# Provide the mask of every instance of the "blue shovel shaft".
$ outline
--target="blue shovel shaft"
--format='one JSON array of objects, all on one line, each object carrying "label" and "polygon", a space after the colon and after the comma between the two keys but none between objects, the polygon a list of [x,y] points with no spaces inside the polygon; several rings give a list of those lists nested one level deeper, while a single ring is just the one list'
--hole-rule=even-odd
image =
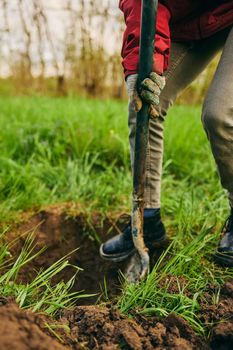
[{"label": "blue shovel shaft", "polygon": [[[137,113],[136,126],[135,147],[134,164],[133,187],[133,200],[132,223],[132,233],[135,246],[141,258],[142,270],[148,270],[149,262],[149,257],[144,243],[143,234],[143,223],[144,201],[144,191],[146,158],[148,139],[149,121],[148,104],[143,102],[141,110]],[[141,82],[148,77],[153,68],[154,47],[156,18],[157,10],[158,0],[143,0],[142,3],[141,28],[140,43],[139,66],[137,89],[140,94],[140,90]]]}]

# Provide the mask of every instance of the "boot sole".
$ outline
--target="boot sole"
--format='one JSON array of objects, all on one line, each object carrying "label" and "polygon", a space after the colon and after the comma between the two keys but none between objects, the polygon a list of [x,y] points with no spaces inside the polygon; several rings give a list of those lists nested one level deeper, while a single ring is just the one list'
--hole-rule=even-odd
[{"label": "boot sole", "polygon": [[104,260],[114,262],[119,262],[123,261],[134,254],[136,250],[135,249],[135,248],[132,249],[120,254],[106,254],[103,252],[103,248],[104,244],[101,244],[99,251],[100,257]]},{"label": "boot sole", "polygon": [[220,265],[226,267],[233,267],[233,256],[227,256],[217,251],[214,255],[214,261]]},{"label": "boot sole", "polygon": [[[101,244],[99,251],[101,258],[107,261],[115,262],[119,262],[123,261],[134,254],[136,251],[137,250],[133,247],[132,249],[122,253],[116,254],[106,254],[103,252],[103,248],[104,244]],[[153,248],[160,248],[164,246],[168,241],[168,239],[166,235],[165,235],[160,238],[153,243]]]}]

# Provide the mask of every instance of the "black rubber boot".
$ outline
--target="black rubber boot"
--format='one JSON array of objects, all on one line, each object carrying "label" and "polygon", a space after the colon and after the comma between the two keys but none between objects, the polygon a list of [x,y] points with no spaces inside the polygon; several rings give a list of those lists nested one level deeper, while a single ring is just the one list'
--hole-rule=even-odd
[{"label": "black rubber boot", "polygon": [[214,256],[216,262],[224,266],[233,267],[233,209],[231,209],[231,213],[226,223],[222,233],[222,237],[219,243],[218,247]]},{"label": "black rubber boot", "polygon": [[[119,234],[108,240],[108,241],[101,245],[100,250],[100,255],[103,259],[116,262],[119,262],[129,257],[135,252],[135,248],[133,242],[131,232],[131,222],[129,222],[123,231]],[[167,240],[165,229],[161,219],[159,208],[153,217],[144,217],[144,238],[146,246],[151,250],[154,248],[163,246]]]}]

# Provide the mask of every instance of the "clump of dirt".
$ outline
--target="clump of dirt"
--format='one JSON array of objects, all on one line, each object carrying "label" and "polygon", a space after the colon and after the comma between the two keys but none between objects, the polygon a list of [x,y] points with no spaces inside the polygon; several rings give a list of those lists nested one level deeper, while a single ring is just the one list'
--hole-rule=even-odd
[{"label": "clump of dirt", "polygon": [[24,311],[17,306],[16,304],[12,303],[7,303],[7,301],[1,298],[0,303],[0,319],[1,339],[1,343],[0,348],[4,350],[30,350],[34,349],[39,350],[46,350],[50,349],[57,350],[67,350],[68,348],[59,343],[57,340],[46,334],[45,329],[45,319],[43,316],[31,313],[30,311]]},{"label": "clump of dirt", "polygon": [[65,316],[71,331],[72,337],[78,339],[79,345],[76,349],[80,349],[84,347],[89,349],[112,350],[122,349],[147,350],[157,349],[161,350],[165,349],[182,350],[200,349],[204,350],[209,348],[201,338],[197,336],[187,323],[174,315],[171,315],[165,319],[159,320],[156,318],[149,318],[136,317],[136,319],[129,319],[125,317],[117,311],[110,308],[95,306],[78,306],[65,314]]},{"label": "clump of dirt", "polygon": [[[30,350],[34,349],[39,350],[81,350],[85,349],[108,350],[149,350],[156,349],[163,350],[167,349],[180,350],[194,350],[198,349],[205,350],[228,350],[232,349],[233,339],[233,323],[231,322],[220,324],[214,328],[212,341],[210,345],[202,338],[196,335],[190,326],[182,319],[173,314],[169,315],[167,318],[147,317],[136,315],[134,319],[130,319],[120,313],[111,307],[90,305],[88,306],[78,306],[64,313],[63,317],[57,322],[56,335],[63,341],[62,345],[57,339],[53,333],[51,335],[46,325],[54,322],[44,316],[20,309],[14,302],[7,302],[5,298],[0,298],[0,316],[1,344],[0,348],[6,350]],[[64,329],[69,329],[69,332],[64,332]]]},{"label": "clump of dirt", "polygon": [[215,303],[213,303],[213,295],[216,294],[214,288],[210,286],[208,287],[208,291],[204,293],[204,300],[201,305],[201,310],[200,314],[202,321],[208,324],[215,324],[224,320],[226,321],[233,320],[233,280],[229,280],[226,284],[222,286],[220,291],[219,300]]},{"label": "clump of dirt", "polygon": [[[79,306],[67,311],[57,324],[56,334],[64,342],[62,344],[50,334],[46,325],[53,322],[44,316],[20,309],[17,305],[4,299],[0,299],[0,314],[1,344],[0,348],[6,350],[30,350],[34,349],[39,350],[46,350],[50,349],[57,350],[81,350],[85,349],[108,350],[118,350],[122,349],[129,350],[148,350],[157,349],[161,350],[166,349],[182,350],[200,349],[204,350],[209,348],[201,338],[197,336],[186,322],[172,314],[161,321],[156,318],[148,318],[137,317],[133,320],[126,317],[110,307],[102,306]],[[70,332],[59,331],[65,326],[70,328]]]},{"label": "clump of dirt", "polygon": [[211,347],[214,350],[232,350],[233,346],[233,321],[230,322],[222,323],[221,323],[216,326],[213,330],[212,334]]},{"label": "clump of dirt", "polygon": [[215,350],[231,350],[233,347],[233,280],[229,280],[226,284],[222,286],[220,291],[219,300],[216,304],[213,304],[213,299],[214,291],[210,285],[208,292],[205,293],[205,301],[201,305],[200,317],[201,317],[203,322],[211,329],[212,327],[211,342],[211,348]]}]

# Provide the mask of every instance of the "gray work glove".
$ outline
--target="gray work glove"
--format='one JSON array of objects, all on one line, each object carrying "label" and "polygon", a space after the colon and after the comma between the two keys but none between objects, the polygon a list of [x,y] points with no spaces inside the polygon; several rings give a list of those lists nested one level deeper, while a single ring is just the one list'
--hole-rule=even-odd
[{"label": "gray work glove", "polygon": [[149,112],[152,117],[156,117],[159,115],[157,107],[159,104],[159,97],[161,93],[161,92],[165,86],[165,77],[161,76],[154,72],[151,72],[148,79],[147,77],[141,84],[141,91],[139,96],[136,89],[136,85],[137,75],[130,76],[128,79],[130,79],[134,80],[134,88],[133,92],[130,96],[130,100],[132,103],[137,113],[142,107],[142,101],[143,101],[149,104]]}]

